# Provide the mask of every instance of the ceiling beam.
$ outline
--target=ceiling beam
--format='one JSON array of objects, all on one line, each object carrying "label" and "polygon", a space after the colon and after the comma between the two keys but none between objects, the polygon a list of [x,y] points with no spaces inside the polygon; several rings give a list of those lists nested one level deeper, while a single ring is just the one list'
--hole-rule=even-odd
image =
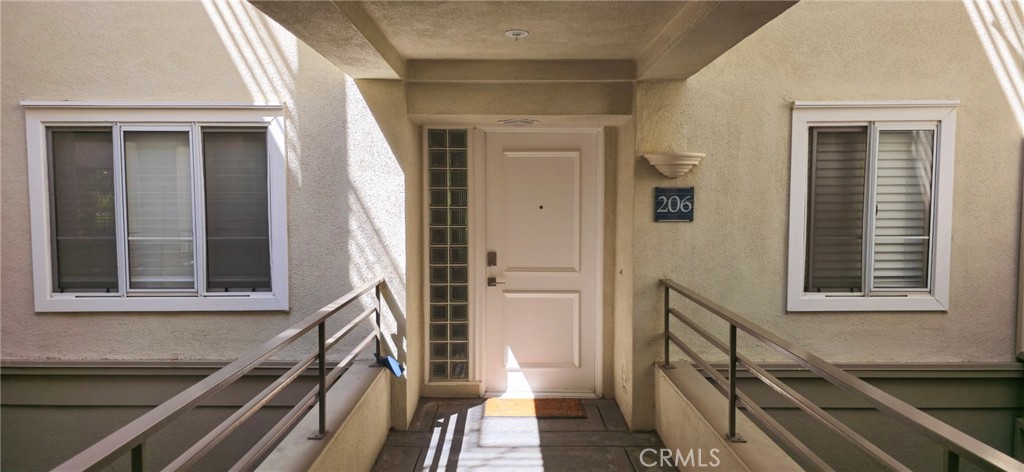
[{"label": "ceiling beam", "polygon": [[249,0],[255,7],[288,30],[351,77],[361,79],[399,79],[405,76],[405,61],[377,26],[357,3],[345,1],[287,0]]},{"label": "ceiling beam", "polygon": [[664,28],[645,48],[637,58],[637,77],[641,80],[685,79],[695,74],[748,36],[796,3],[796,1],[688,1]]},{"label": "ceiling beam", "polygon": [[376,22],[368,15],[363,7],[358,2],[333,0],[333,2],[347,17],[369,43],[374,47],[377,52],[391,67],[398,76],[404,78],[406,74],[406,60],[397,50],[382,31]]},{"label": "ceiling beam", "polygon": [[407,80],[411,82],[606,82],[635,81],[635,63],[631,60],[409,60],[407,70]]},{"label": "ceiling beam", "polygon": [[408,110],[411,115],[491,115],[500,113],[509,117],[549,115],[632,115],[634,86],[633,82],[521,83],[444,83],[411,82],[406,87]]}]

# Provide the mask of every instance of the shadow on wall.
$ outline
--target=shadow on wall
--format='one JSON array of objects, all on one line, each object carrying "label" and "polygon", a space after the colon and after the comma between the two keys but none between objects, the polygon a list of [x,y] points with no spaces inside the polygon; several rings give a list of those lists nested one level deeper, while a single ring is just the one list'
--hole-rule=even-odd
[{"label": "shadow on wall", "polygon": [[[1010,107],[1024,137],[1024,0],[997,2],[987,2],[983,0],[963,0],[964,5]],[[1018,327],[1016,352],[1020,355],[1024,347],[1024,318],[1017,319]],[[1021,161],[1024,162],[1024,139],[1021,143]],[[1020,198],[1024,199],[1024,192]]]},{"label": "shadow on wall", "polygon": [[1024,3],[1020,0],[1015,1],[993,2],[982,0],[963,0],[964,5],[1010,106],[1024,135]]},{"label": "shadow on wall", "polygon": [[[299,44],[296,38],[255,10],[241,3],[202,0],[203,6],[241,78],[255,103],[281,103],[286,109],[289,200],[290,284],[292,311],[289,324],[369,280],[383,275],[387,283],[383,327],[391,353],[401,360],[406,360],[404,332],[406,294],[405,177],[399,164],[354,82],[320,56],[300,62],[301,56],[317,54]],[[343,342],[336,352],[347,352],[352,347]],[[339,318],[329,330],[336,329],[347,320]],[[313,345],[311,337],[302,346],[303,350]],[[352,333],[352,345],[362,336]]]},{"label": "shadow on wall", "polygon": [[[321,57],[310,57],[309,62],[317,61],[323,64],[299,66],[300,49],[295,38],[255,10],[239,3],[203,0],[203,5],[244,83],[256,103],[283,103],[288,115],[288,146],[290,234],[292,249],[293,289],[311,289],[318,293],[296,293],[295,300],[316,299],[319,306],[376,276],[383,275],[400,307],[404,302],[404,177],[395,158],[354,83]],[[332,273],[333,280],[302,284],[302,278],[307,272]],[[333,77],[326,82],[305,70],[311,67],[320,68]],[[323,141],[335,144],[329,147],[311,145]],[[307,271],[311,264],[323,269]],[[311,252],[301,248],[317,248]]]},{"label": "shadow on wall", "polygon": [[289,34],[274,34],[263,16],[237,2],[219,2],[212,0],[202,0],[202,4],[255,103],[263,104],[274,103],[283,103],[294,107],[294,101],[291,93],[298,70],[297,40]]},{"label": "shadow on wall", "polygon": [[388,338],[389,349],[404,362],[406,346],[401,336],[404,332],[404,314],[401,308],[406,306],[406,246],[405,175],[396,155],[373,116],[367,103],[352,79],[346,77],[346,131],[348,180],[350,185],[348,189],[346,223],[349,229],[348,252],[351,258],[348,269],[351,280],[366,280],[382,274],[388,282],[387,300],[393,316],[386,320],[385,332],[392,334]]}]

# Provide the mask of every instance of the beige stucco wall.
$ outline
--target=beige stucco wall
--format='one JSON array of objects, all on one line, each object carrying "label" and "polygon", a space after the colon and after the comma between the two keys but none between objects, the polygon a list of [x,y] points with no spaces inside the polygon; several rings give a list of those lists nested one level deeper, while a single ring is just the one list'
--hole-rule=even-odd
[{"label": "beige stucco wall", "polygon": [[[672,278],[832,362],[1004,362],[1013,360],[1022,142],[1021,133],[962,3],[799,2],[687,81],[640,83],[636,99],[636,152],[694,151],[707,153],[706,159],[685,177],[669,181],[639,157],[636,161],[633,244],[633,405],[650,405],[653,398],[653,362],[660,356],[661,306],[658,278]],[[950,306],[949,313],[785,313],[789,189],[791,104],[795,100],[902,100],[907,99],[960,99],[956,136]],[[696,194],[695,222],[685,224],[654,224],[651,219],[654,186],[695,186]],[[653,408],[634,408],[631,426],[643,428],[653,425]],[[780,359],[773,352],[746,350],[754,343],[741,335],[740,346],[755,358]],[[716,334],[725,337],[723,323],[714,323]]]},{"label": "beige stucco wall", "polygon": [[[631,99],[633,87],[631,82],[591,82],[493,83],[418,83],[412,82],[408,85],[409,109],[412,114],[502,115],[506,116],[532,115],[629,115],[632,107]],[[544,124],[549,124],[549,120],[541,120]]]},{"label": "beige stucco wall", "polygon": [[[234,359],[377,274],[386,277],[395,318],[407,316],[406,257],[408,239],[405,210],[407,182],[418,182],[418,170],[410,177],[399,161],[418,152],[415,146],[396,148],[376,124],[358,87],[325,59],[244,2],[65,3],[2,2],[2,83],[0,87],[2,118],[2,327],[2,359]],[[24,116],[20,100],[65,100],[190,102],[282,102],[286,108],[290,312],[232,313],[34,313],[33,308]],[[406,322],[387,316],[389,343],[405,356],[419,349],[418,338],[407,343],[395,329]],[[391,116],[412,126],[404,116]],[[294,348],[283,357],[298,356]],[[409,293],[418,299],[418,287]]]},{"label": "beige stucco wall", "polygon": [[424,376],[423,365],[424,324],[423,291],[422,192],[422,164],[419,127],[408,119],[405,88],[401,82],[388,80],[359,80],[356,84],[382,134],[399,160],[405,179],[405,261],[390,261],[394,264],[406,266],[406,301],[404,315],[395,316],[398,326],[389,342],[394,352],[398,352],[408,367],[405,382],[391,382],[392,390],[391,400],[394,408],[399,409],[404,408],[405,416],[396,414],[393,419],[396,426],[403,429],[411,419],[417,405]]},{"label": "beige stucco wall", "polygon": [[635,121],[631,119],[620,128],[616,161],[616,179],[615,186],[617,198],[615,204],[616,225],[615,232],[616,250],[614,258],[614,273],[615,283],[611,290],[614,295],[614,319],[612,379],[614,396],[625,418],[631,418],[633,399],[632,392],[633,378],[633,297],[633,279],[634,267],[632,259],[633,223],[634,216],[633,201],[635,172],[634,159],[635,135]]},{"label": "beige stucco wall", "polygon": [[388,386],[388,378],[390,374],[381,370],[376,379],[359,401],[345,421],[337,430],[320,456],[308,471],[329,472],[343,470],[370,470],[386,440],[389,430],[386,423],[379,420],[387,417],[390,393]]}]

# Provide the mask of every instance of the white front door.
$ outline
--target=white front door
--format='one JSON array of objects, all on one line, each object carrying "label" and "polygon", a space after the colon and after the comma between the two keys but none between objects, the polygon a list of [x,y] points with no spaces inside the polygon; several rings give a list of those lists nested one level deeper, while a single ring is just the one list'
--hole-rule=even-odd
[{"label": "white front door", "polygon": [[601,131],[592,129],[567,131],[519,130],[484,131],[486,214],[486,276],[488,280],[484,309],[486,385],[487,395],[529,396],[534,395],[596,395],[599,296],[598,283],[600,268],[600,201]]}]

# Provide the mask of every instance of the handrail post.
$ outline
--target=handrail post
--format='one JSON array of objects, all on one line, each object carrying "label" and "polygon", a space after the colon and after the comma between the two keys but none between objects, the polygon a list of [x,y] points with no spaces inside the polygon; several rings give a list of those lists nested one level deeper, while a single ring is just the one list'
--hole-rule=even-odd
[{"label": "handrail post", "polygon": [[144,472],[146,468],[145,459],[145,442],[141,442],[132,449],[130,454],[131,458],[131,472]]},{"label": "handrail post", "polygon": [[664,360],[663,367],[668,368],[670,367],[670,354],[669,350],[670,336],[669,338],[670,330],[669,322],[670,310],[670,288],[665,285],[664,292],[664,329],[663,336]]},{"label": "handrail post", "polygon": [[[728,346],[716,336],[712,336],[674,308],[669,313],[722,351],[730,354],[729,381],[722,375],[672,333],[670,340],[682,348],[683,352],[712,376],[715,384],[727,397],[729,409],[728,435],[740,439],[736,432],[735,419],[738,403],[752,421],[763,427],[770,418],[759,406],[737,390],[736,365],[742,361],[746,370],[793,402],[820,422],[844,436],[883,465],[894,470],[910,470],[896,460],[789,387],[783,388],[781,382],[756,363],[737,355],[737,330],[742,329],[749,337],[781,353],[815,374],[820,378],[857,396],[886,416],[893,418],[943,447],[943,469],[958,470],[961,462],[966,461],[986,470],[1011,471],[1023,470],[1024,463],[924,412],[789,341],[784,339],[717,303],[670,279],[660,279],[661,284],[729,323],[730,339]],[[812,469],[828,470],[828,467],[818,467],[819,460],[802,452],[807,448],[786,432],[782,425],[777,425],[773,435],[778,435],[790,444],[789,448],[803,456]]]},{"label": "handrail post", "polygon": [[[319,349],[312,355],[307,355],[301,363],[301,371],[305,373],[319,357],[319,390],[313,389],[297,411],[312,414],[313,399],[318,395],[322,407],[319,430],[326,434],[326,388],[344,369],[335,369],[328,378],[325,353],[343,337],[358,328],[372,314],[369,308],[335,335],[328,346],[325,321],[350,305],[365,301],[364,295],[385,282],[382,277],[362,284],[316,311],[205,378],[189,387],[57,466],[55,470],[99,470],[130,455],[136,456],[137,467],[146,467],[142,460],[148,453],[144,444],[169,423],[194,409],[206,399],[222,391],[283,349],[299,340],[308,341],[308,336],[315,326],[319,328]],[[254,408],[237,411],[203,439],[194,445],[174,462],[194,462],[196,455],[190,455],[192,450],[201,455],[260,408],[280,390],[263,390],[261,398],[249,402]],[[357,349],[361,354],[373,340],[368,333]],[[339,366],[347,366],[356,356],[349,355]],[[288,380],[276,385],[291,385],[296,376]]]},{"label": "handrail post", "polygon": [[727,439],[732,442],[746,442],[736,433],[736,408],[737,398],[736,385],[737,381],[736,374],[738,357],[737,354],[737,328],[735,324],[730,323],[729,334],[729,396],[728,401],[729,405],[728,418],[728,432]]},{"label": "handrail post", "polygon": [[318,381],[319,385],[318,392],[318,405],[319,427],[318,432],[308,438],[318,440],[324,438],[327,432],[326,427],[326,354],[325,350],[326,338],[326,321],[321,321],[318,325]]},{"label": "handrail post", "polygon": [[960,458],[958,454],[946,448],[944,458],[944,465],[943,470],[947,472],[959,472],[960,467],[959,466]]},{"label": "handrail post", "polygon": [[376,311],[375,316],[375,320],[377,332],[375,348],[375,351],[378,357],[381,356],[381,339],[383,336],[383,332],[381,324],[381,290],[379,282],[375,288]]}]

